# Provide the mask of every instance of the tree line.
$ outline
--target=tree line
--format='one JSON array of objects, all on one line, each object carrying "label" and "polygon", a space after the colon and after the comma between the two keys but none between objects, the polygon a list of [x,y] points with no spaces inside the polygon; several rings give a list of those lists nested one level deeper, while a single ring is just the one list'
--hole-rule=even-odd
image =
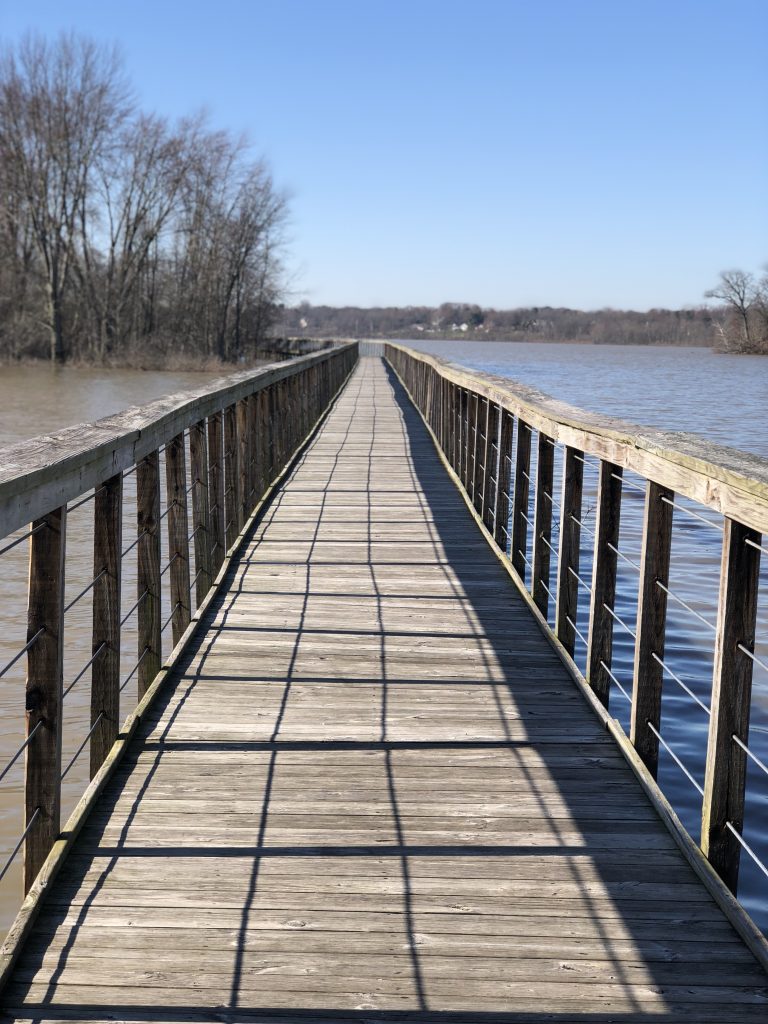
[{"label": "tree line", "polygon": [[0,53],[0,358],[47,357],[57,362],[73,359],[103,362],[163,361],[171,351],[187,359],[237,361],[252,357],[269,330],[282,289],[281,242],[287,211],[285,195],[276,189],[264,160],[254,158],[246,141],[210,127],[203,116],[192,116],[177,123],[137,108],[117,51],[72,33],[51,42],[34,34]]},{"label": "tree line", "polygon": [[479,340],[518,340],[572,342],[601,344],[678,345],[714,346],[717,342],[724,315],[723,310],[704,307],[680,310],[653,309],[646,312],[605,309],[587,312],[565,308],[531,307],[502,310],[484,308],[473,304],[445,303],[437,307],[424,306],[364,308],[302,305],[282,308],[276,329],[287,334],[332,337],[464,338]]}]

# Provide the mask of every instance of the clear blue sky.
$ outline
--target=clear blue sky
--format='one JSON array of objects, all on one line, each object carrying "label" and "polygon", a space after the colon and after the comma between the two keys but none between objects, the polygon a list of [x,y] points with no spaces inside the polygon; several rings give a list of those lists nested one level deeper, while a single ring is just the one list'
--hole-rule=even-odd
[{"label": "clear blue sky", "polygon": [[174,117],[206,107],[213,125],[244,131],[269,159],[277,182],[293,194],[290,255],[296,297],[329,304],[396,305],[465,301],[500,307],[536,304],[646,308],[698,304],[720,270],[735,267],[757,271],[768,259],[768,2],[764,0],[387,0],[137,0],[119,4],[103,0],[0,0],[0,38],[9,43],[31,28],[52,35],[65,28],[120,42],[141,105]]}]

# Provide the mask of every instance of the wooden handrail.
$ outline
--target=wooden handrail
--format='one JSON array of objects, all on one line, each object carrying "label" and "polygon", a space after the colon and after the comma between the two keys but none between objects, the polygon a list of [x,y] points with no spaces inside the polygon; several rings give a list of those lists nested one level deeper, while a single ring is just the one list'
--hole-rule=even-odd
[{"label": "wooden handrail", "polygon": [[127,470],[184,430],[252,395],[268,389],[306,369],[317,368],[318,377],[322,379],[322,369],[357,348],[352,344],[307,355],[252,371],[244,371],[215,382],[209,386],[174,394],[96,421],[71,427],[54,434],[35,438],[2,448],[0,464],[0,539],[84,493],[119,471]]},{"label": "wooden handrail", "polygon": [[[203,603],[248,521],[345,382],[357,360],[357,344],[351,343],[233,376],[203,387],[0,450],[0,539],[31,523],[28,606],[25,767],[24,891],[28,891],[60,833],[65,629],[66,528],[68,503],[93,490],[93,578],[79,596],[92,592],[91,680],[90,731],[65,773],[89,744],[91,778],[98,774],[119,735],[120,692],[135,676],[139,701],[148,692],[164,663],[164,657],[187,636],[193,612]],[[121,637],[126,621],[136,614],[138,635],[135,666],[126,680],[120,681]],[[120,613],[123,560],[129,556],[136,562],[137,600],[125,617]],[[135,472],[135,520],[129,524],[124,507],[124,476]],[[168,562],[161,566],[161,531],[168,530]],[[127,546],[123,540],[124,528],[136,534]]]},{"label": "wooden handrail", "polygon": [[[609,704],[614,630],[624,627],[635,647],[629,738],[615,719],[610,725],[652,776],[656,776],[661,732],[662,691],[673,514],[678,494],[722,515],[723,543],[709,734],[702,804],[701,850],[732,892],[737,888],[745,797],[746,765],[762,533],[768,532],[768,460],[688,434],[645,428],[579,409],[518,383],[465,368],[391,342],[384,354],[419,409],[490,542],[494,543],[561,656],[577,679],[590,688],[604,710]],[[644,478],[645,501],[635,629],[615,614],[619,528],[625,470]],[[584,456],[597,459],[597,516],[593,535],[591,586],[579,574]],[[587,637],[577,630],[577,604],[584,605],[580,587],[590,591]],[[561,490],[554,492],[553,445],[563,446]],[[584,645],[583,675],[574,656],[576,639]],[[531,477],[531,451],[535,434],[538,458],[535,480]],[[552,505],[558,510],[560,536],[552,539]],[[553,553],[557,560],[557,581],[549,584]],[[481,452],[479,437],[483,423],[489,432]],[[554,602],[554,627],[547,619]]]},{"label": "wooden handrail", "polygon": [[395,366],[398,352],[467,392],[489,400],[538,431],[567,446],[636,473],[762,533],[768,533],[768,459],[713,442],[696,435],[641,426],[574,407],[526,385],[494,375],[467,369],[398,344],[390,343],[385,346],[388,360]]}]

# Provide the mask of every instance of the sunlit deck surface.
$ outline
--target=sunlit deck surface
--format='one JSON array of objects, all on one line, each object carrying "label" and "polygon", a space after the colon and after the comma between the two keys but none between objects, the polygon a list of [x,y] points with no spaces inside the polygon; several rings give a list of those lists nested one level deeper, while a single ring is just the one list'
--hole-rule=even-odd
[{"label": "sunlit deck surface", "polygon": [[577,690],[474,523],[406,396],[378,359],[366,358],[248,542],[196,641],[83,831],[3,996],[7,1020],[215,1021],[408,1020],[457,1022],[766,1021],[766,978],[681,855],[619,753]]}]

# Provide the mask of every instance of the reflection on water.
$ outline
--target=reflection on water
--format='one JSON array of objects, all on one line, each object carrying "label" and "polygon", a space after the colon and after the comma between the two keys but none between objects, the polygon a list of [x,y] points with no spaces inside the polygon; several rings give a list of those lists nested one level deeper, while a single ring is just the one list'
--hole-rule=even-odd
[{"label": "reflection on water", "polygon": [[[176,391],[200,387],[216,377],[210,374],[196,373],[54,369],[46,366],[0,367],[0,446],[50,432],[76,423],[95,420],[135,404],[141,404]],[[24,645],[26,637],[27,544],[22,544],[0,557],[3,603],[0,615],[0,670]],[[82,591],[93,575],[93,504],[89,502],[67,515],[67,570],[65,607]],[[0,681],[0,772],[24,740],[24,685],[25,663],[23,657]],[[68,688],[91,656],[91,593],[65,613],[64,684]],[[0,866],[22,832],[23,754],[0,783]],[[90,727],[90,672],[86,672],[65,697],[63,767],[68,765],[82,743]],[[88,745],[63,780],[61,809],[65,820],[88,782]],[[0,885],[0,931],[9,925],[20,903],[20,870],[19,857]],[[135,538],[135,475],[126,478],[123,523],[123,549]],[[126,678],[136,661],[137,631],[135,615],[126,623],[121,652],[121,679]],[[124,615],[136,600],[135,550],[123,563],[122,607]],[[135,675],[120,697],[123,718],[136,704],[137,686]],[[167,536],[163,536],[163,565],[167,560]],[[167,652],[169,628],[164,636]],[[8,541],[0,538],[0,549]]]},{"label": "reflection on water", "polygon": [[[428,342],[421,340],[406,343],[466,366],[516,379],[572,404],[650,426],[696,433],[712,440],[768,457],[765,411],[768,407],[768,357],[722,356],[709,350],[514,343]],[[703,784],[713,657],[713,624],[716,618],[722,533],[720,517],[690,502],[675,500],[712,522],[711,526],[675,509],[669,589],[699,614],[705,623],[670,597],[664,662],[679,679],[664,675],[662,735],[699,785]],[[661,749],[659,782],[690,832],[699,837],[702,797],[668,753]],[[748,763],[745,838],[768,864],[768,779],[753,762]],[[644,480],[626,473],[619,548],[631,562],[639,563]],[[768,880],[746,854],[742,854],[739,896],[762,928],[768,930]],[[755,667],[749,746],[768,764],[768,673]],[[592,558],[590,528],[594,523],[597,481],[596,461],[586,459],[579,575],[586,585],[591,584]],[[619,560],[615,613],[631,630],[635,629],[638,575],[632,564]],[[628,693],[632,691],[633,639],[620,624],[615,624],[613,671]],[[768,559],[762,559],[756,654],[768,663]],[[611,711],[629,731],[629,703],[616,685],[611,692]],[[587,636],[589,595],[581,588],[577,628]],[[584,670],[585,646],[576,639],[576,661]],[[555,471],[556,481],[562,464],[558,450]],[[557,536],[559,521],[556,509],[552,535]],[[530,476],[535,480],[535,445]]]}]

